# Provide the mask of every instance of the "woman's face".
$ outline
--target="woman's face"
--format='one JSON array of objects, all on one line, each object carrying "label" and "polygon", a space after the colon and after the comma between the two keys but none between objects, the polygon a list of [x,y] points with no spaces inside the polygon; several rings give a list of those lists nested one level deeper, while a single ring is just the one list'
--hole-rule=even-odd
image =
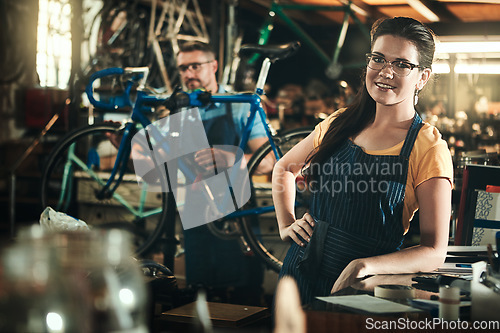
[{"label": "woman's face", "polygon": [[[399,76],[393,73],[391,65],[387,64],[382,70],[373,70],[367,66],[366,83],[366,87],[368,92],[375,102],[386,106],[399,105],[407,105],[414,108],[414,95],[416,89],[421,90],[430,76],[430,69],[421,70],[414,68],[408,76]],[[384,35],[377,38],[373,46],[372,53],[384,58],[390,63],[396,60],[402,60],[419,66],[419,60],[416,46],[408,40],[400,37],[389,35]]]}]

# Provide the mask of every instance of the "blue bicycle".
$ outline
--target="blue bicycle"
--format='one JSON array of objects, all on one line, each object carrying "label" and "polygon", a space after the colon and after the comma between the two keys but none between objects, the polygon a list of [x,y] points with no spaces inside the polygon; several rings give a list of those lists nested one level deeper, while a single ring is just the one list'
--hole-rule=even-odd
[{"label": "blue bicycle", "polygon": [[[247,165],[250,178],[251,197],[244,207],[220,220],[209,224],[209,229],[221,238],[240,237],[243,250],[258,255],[275,271],[279,271],[288,246],[280,240],[271,197],[271,178],[272,168],[262,167],[262,163],[269,163],[269,155],[274,162],[311,132],[313,128],[301,128],[275,135],[266,122],[266,115],[260,99],[271,63],[292,55],[301,44],[294,42],[285,45],[273,46],[248,45],[242,46],[240,52],[262,54],[264,58],[255,93],[213,94],[198,91],[190,93],[178,92],[167,97],[158,96],[145,86],[149,69],[145,67],[137,68],[112,68],[93,73],[86,89],[90,102],[101,110],[131,109],[130,119],[123,124],[109,123],[96,124],[78,129],[65,136],[50,154],[44,169],[41,188],[41,199],[43,207],[48,206],[84,220],[90,225],[109,228],[116,227],[129,230],[135,234],[136,255],[144,255],[164,235],[175,251],[176,235],[183,234],[176,223],[176,205],[169,193],[148,191],[149,184],[143,181],[140,187],[130,160],[132,138],[141,128],[145,128],[154,121],[155,111],[161,106],[200,106],[206,103],[249,103],[250,112],[239,147],[244,150],[257,113],[263,121],[269,141],[255,152]],[[102,83],[119,79],[123,84],[123,92],[107,101],[97,100],[93,89],[94,81],[100,79]],[[167,133],[157,132],[152,134],[159,143]],[[168,188],[167,179],[161,179],[161,186]],[[113,144],[113,138],[121,138],[121,142]],[[307,209],[299,203],[296,209]]]}]

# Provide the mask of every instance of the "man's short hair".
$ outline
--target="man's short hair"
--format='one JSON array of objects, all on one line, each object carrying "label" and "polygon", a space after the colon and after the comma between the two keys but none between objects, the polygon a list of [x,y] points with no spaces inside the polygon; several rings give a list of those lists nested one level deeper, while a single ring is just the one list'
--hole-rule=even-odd
[{"label": "man's short hair", "polygon": [[212,56],[215,60],[215,53],[212,49],[210,45],[206,43],[198,41],[189,41],[182,43],[179,47],[179,53],[184,52],[184,53],[188,52],[201,51]]}]

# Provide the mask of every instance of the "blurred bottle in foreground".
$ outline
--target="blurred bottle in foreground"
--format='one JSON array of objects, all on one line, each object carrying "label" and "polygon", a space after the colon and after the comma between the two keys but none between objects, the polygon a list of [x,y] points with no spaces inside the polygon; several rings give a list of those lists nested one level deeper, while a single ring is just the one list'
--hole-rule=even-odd
[{"label": "blurred bottle in foreground", "polygon": [[21,231],[16,242],[4,250],[1,257],[3,270],[0,274],[0,331],[17,332],[135,332],[139,333],[147,332],[147,307],[148,297],[144,278],[136,262],[132,257],[131,244],[127,233],[116,229],[49,233],[43,232],[38,225]]}]

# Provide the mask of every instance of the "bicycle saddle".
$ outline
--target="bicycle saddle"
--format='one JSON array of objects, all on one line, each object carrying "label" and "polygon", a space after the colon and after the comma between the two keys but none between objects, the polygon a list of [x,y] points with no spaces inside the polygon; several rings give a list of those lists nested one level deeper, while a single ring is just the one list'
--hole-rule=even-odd
[{"label": "bicycle saddle", "polygon": [[248,44],[242,45],[240,48],[239,55],[248,55],[253,53],[257,53],[269,58],[271,62],[281,59],[287,58],[293,54],[299,49],[301,45],[299,41],[296,41],[285,44],[277,45],[268,45]]}]

